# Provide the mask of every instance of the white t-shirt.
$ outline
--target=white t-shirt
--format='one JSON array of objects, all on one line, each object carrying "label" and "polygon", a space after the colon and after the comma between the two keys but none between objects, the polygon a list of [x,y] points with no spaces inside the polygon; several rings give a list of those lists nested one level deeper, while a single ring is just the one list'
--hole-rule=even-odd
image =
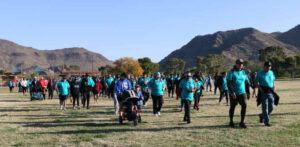
[{"label": "white t-shirt", "polygon": [[26,80],[22,80],[24,81],[21,81],[21,86],[23,87],[27,87],[28,85],[27,81]]}]

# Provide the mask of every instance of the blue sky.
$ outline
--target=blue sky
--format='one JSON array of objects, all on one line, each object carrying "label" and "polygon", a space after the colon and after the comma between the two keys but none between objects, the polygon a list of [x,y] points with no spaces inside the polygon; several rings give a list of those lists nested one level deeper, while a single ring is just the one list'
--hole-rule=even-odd
[{"label": "blue sky", "polygon": [[8,0],[0,2],[0,38],[12,41],[25,46],[33,47],[39,49],[55,49],[71,47],[83,47],[95,52],[100,53],[112,61],[122,57],[128,56],[136,58],[149,57],[154,61],[158,62],[170,53],[184,45],[194,37],[198,35],[210,34],[215,32],[246,27],[251,27],[256,28],[264,32],[286,31],[300,23],[300,0],[194,0],[105,0]]}]

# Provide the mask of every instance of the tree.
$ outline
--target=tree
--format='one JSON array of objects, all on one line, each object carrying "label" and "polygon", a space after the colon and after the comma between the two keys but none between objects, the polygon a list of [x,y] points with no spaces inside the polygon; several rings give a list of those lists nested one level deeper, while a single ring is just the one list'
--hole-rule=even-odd
[{"label": "tree", "polygon": [[286,58],[286,55],[283,48],[278,46],[269,46],[271,47],[267,47],[263,49],[260,49],[259,52],[259,60],[262,61],[267,61],[272,57],[278,56],[279,57],[284,58],[282,59]]},{"label": "tree", "polygon": [[152,62],[150,58],[146,57],[138,59],[138,61],[140,65],[143,69],[146,74],[153,74],[157,72],[158,72],[159,68],[159,64],[155,63]]},{"label": "tree", "polygon": [[133,60],[135,59],[128,57],[124,57],[126,58],[121,58],[115,61],[114,64],[115,64],[114,71],[117,73],[122,73],[124,72],[129,74],[133,74],[134,76],[138,76],[142,75],[144,71],[137,60]]},{"label": "tree", "polygon": [[[224,59],[222,55],[214,54],[210,54],[201,61],[204,63],[197,63],[197,67],[200,66],[204,66],[200,64],[204,64],[205,66],[205,70],[203,70],[207,73],[211,73],[211,74],[219,72],[224,71],[226,70],[225,63]],[[199,61],[202,59],[197,60]]]},{"label": "tree", "polygon": [[110,74],[108,73],[113,73],[113,67],[109,66],[111,65],[105,65],[107,66],[102,66],[98,68],[98,71],[102,73],[100,74],[104,76]]},{"label": "tree", "polygon": [[164,66],[164,70],[166,74],[169,74],[174,73],[172,74],[179,73],[183,73],[185,69],[186,62],[184,60],[176,58],[171,58],[167,60]]},{"label": "tree", "polygon": [[297,66],[297,60],[296,56],[291,56],[293,57],[288,57],[285,59],[283,64],[286,70],[291,74],[291,78],[295,78],[295,74]]},{"label": "tree", "polygon": [[263,70],[263,66],[264,62],[259,61],[247,60],[249,61],[245,61],[244,64],[246,70],[250,70],[252,72],[256,72],[261,70],[262,68]]},{"label": "tree", "polygon": [[80,70],[80,66],[76,65],[70,65],[69,68],[71,70],[79,71]]},{"label": "tree", "polygon": [[201,72],[206,73],[206,67],[207,69],[205,62],[204,64],[205,58],[206,57],[199,57],[198,55],[197,59],[196,63],[197,62],[196,64],[198,72],[199,71],[203,71]]},{"label": "tree", "polygon": [[285,61],[282,57],[276,56],[269,58],[269,60],[272,64],[272,69],[274,73],[276,76],[276,77],[280,77],[284,75],[285,74],[285,70],[282,69],[284,69],[283,66]]}]

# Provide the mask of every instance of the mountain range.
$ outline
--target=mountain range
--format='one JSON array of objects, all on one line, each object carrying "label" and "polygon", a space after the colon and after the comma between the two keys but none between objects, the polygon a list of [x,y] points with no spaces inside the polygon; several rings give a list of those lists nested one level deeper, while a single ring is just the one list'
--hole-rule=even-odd
[{"label": "mountain range", "polygon": [[6,40],[0,39],[0,68],[10,70],[16,68],[16,67],[25,71],[31,70],[37,66],[44,68],[57,67],[64,64],[69,65],[76,65],[80,66],[80,70],[85,70],[92,71],[92,62],[93,64],[94,71],[98,71],[98,67],[108,65],[112,65],[112,62],[100,54],[88,51],[87,49],[75,47],[71,48],[60,49],[52,50],[40,50],[29,47],[25,47],[12,42]]},{"label": "mountain range", "polygon": [[286,54],[289,55],[294,55],[300,52],[300,25],[299,25],[286,32],[265,33],[253,28],[244,28],[235,30],[225,31],[220,31],[213,34],[204,35],[200,35],[195,37],[189,42],[185,45],[178,49],[172,52],[167,56],[159,62],[161,71],[166,61],[171,58],[176,58],[183,59],[186,63],[186,68],[195,67],[196,65],[196,56],[204,57],[210,54],[222,54],[225,60],[227,65],[232,65],[237,58],[242,58],[246,60],[258,60],[259,58],[258,50],[266,47],[273,46],[278,46],[283,47]]}]

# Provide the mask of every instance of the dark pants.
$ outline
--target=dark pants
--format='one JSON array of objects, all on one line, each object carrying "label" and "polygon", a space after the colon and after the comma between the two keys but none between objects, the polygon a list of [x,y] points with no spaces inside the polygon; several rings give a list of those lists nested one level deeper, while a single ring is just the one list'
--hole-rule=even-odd
[{"label": "dark pants", "polygon": [[233,99],[231,95],[230,96],[230,111],[229,109],[230,122],[233,122],[234,111],[236,106],[238,103],[240,104],[242,108],[241,109],[241,123],[244,123],[244,121],[246,113],[247,103],[247,99],[246,101],[247,97],[246,94],[241,94],[243,95],[237,95],[236,98],[237,99]]},{"label": "dark pants", "polygon": [[226,102],[228,105],[228,91],[226,90],[222,90],[224,91],[221,91],[219,100],[219,104],[223,99],[225,96],[226,98]]},{"label": "dark pants", "polygon": [[24,95],[27,91],[27,87],[22,87],[23,93]]},{"label": "dark pants", "polygon": [[189,121],[190,121],[190,109],[191,101],[189,100],[183,100],[185,113],[184,118],[184,120]]},{"label": "dark pants", "polygon": [[84,92],[83,95],[83,106],[84,108],[87,101],[87,108],[89,108],[90,98],[90,92]]},{"label": "dark pants", "polygon": [[197,91],[194,95],[194,108],[198,108],[199,103],[200,99],[201,93],[197,93]]},{"label": "dark pants", "polygon": [[53,91],[54,93],[53,89],[49,89],[48,92],[48,97],[49,99],[53,99]]},{"label": "dark pants", "polygon": [[13,87],[9,87],[10,93],[12,93],[13,89]]},{"label": "dark pants", "polygon": [[207,83],[206,86],[206,91],[208,91],[208,86],[209,88],[210,86],[210,90],[209,91],[211,91],[211,83]]},{"label": "dark pants", "polygon": [[169,98],[171,93],[173,98],[174,94],[174,87],[168,87],[168,94]]},{"label": "dark pants", "polygon": [[162,107],[162,101],[163,103],[162,98],[162,96],[158,96],[150,95],[152,96],[153,104],[153,113],[156,114],[160,111]]},{"label": "dark pants", "polygon": [[144,96],[143,105],[146,105],[147,102],[150,96],[151,95],[147,92],[142,92],[143,96]]},{"label": "dark pants", "polygon": [[216,84],[214,84],[214,94],[216,95],[218,87],[218,85]]},{"label": "dark pants", "polygon": [[73,108],[75,106],[75,102],[77,102],[77,106],[79,106],[79,94],[74,94],[73,96],[72,94],[73,100]]}]

